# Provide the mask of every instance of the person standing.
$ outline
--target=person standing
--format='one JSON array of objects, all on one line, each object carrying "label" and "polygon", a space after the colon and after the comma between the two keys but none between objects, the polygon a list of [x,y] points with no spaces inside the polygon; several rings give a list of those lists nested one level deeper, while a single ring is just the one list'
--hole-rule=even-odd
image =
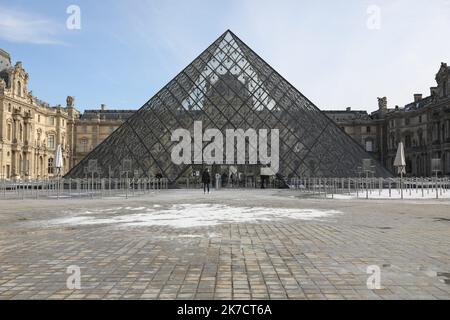
[{"label": "person standing", "polygon": [[204,192],[205,193],[206,193],[206,189],[210,194],[209,185],[211,181],[211,180],[210,176],[209,171],[207,168],[204,172],[203,170],[202,179],[203,186]]},{"label": "person standing", "polygon": [[222,173],[221,178],[221,184],[222,188],[226,187],[227,183],[227,175],[224,171],[224,173]]}]

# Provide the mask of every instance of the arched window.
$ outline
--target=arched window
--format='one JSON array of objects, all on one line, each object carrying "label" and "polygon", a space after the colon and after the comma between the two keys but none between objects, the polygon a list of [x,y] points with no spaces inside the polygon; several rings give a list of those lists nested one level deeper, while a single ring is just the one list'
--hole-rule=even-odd
[{"label": "arched window", "polygon": [[48,174],[53,174],[54,170],[54,160],[53,158],[49,158],[48,161]]},{"label": "arched window", "polygon": [[7,128],[7,140],[11,141],[12,126],[11,123],[8,123]]}]

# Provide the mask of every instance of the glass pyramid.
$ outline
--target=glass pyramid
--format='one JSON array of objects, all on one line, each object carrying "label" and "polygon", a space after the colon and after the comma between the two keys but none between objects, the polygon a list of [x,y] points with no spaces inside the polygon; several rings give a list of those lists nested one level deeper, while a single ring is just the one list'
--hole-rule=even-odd
[{"label": "glass pyramid", "polygon": [[[171,158],[172,149],[179,143],[172,140],[172,133],[181,127],[194,133],[194,122],[201,121],[203,130],[217,129],[224,134],[227,129],[279,130],[279,146],[278,150],[279,167],[275,178],[285,181],[291,178],[318,177],[356,177],[364,161],[371,157],[364,149],[338,127],[311,102],[230,31],[226,31],[190,64],[68,173],[67,178],[84,177],[92,160],[96,160],[101,176],[119,177],[126,171],[137,177],[153,177],[160,174],[174,184],[203,170],[207,166],[215,173],[231,172],[249,177],[261,175],[263,163],[249,161],[251,149],[258,149],[257,145],[246,141],[245,163],[239,162],[209,163],[195,159],[195,151],[191,156],[192,162],[177,164]],[[372,160],[374,176],[384,177],[391,176],[389,172],[377,162]],[[209,143],[192,139],[193,149],[205,150]],[[267,138],[268,151],[273,142]]]}]

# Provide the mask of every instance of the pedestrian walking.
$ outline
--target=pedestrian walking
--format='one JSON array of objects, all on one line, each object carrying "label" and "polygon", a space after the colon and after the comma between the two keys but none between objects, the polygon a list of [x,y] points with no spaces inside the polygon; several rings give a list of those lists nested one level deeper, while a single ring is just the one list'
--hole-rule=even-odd
[{"label": "pedestrian walking", "polygon": [[202,180],[204,192],[205,194],[207,190],[209,195],[210,191],[209,186],[211,181],[210,174],[208,169],[207,169],[203,172],[202,176]]}]

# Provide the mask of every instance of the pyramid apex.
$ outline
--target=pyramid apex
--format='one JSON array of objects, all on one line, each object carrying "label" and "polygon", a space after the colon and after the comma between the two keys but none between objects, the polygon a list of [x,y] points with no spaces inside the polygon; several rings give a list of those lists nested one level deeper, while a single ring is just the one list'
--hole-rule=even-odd
[{"label": "pyramid apex", "polygon": [[229,29],[228,29],[222,34],[225,36],[229,34],[229,35],[233,36],[235,34]]}]

